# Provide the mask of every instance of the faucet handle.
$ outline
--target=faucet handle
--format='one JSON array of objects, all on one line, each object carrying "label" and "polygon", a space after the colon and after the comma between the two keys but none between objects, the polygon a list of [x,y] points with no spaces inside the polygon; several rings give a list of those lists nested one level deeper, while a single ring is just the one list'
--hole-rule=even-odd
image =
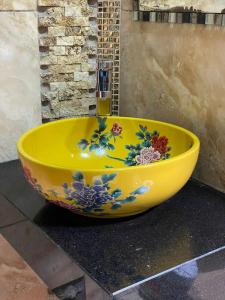
[{"label": "faucet handle", "polygon": [[111,92],[112,88],[112,69],[113,63],[112,61],[100,60],[98,61],[97,74],[97,79],[96,94],[98,97],[101,93],[106,92]]},{"label": "faucet handle", "polygon": [[97,84],[96,88],[97,106],[97,115],[101,116],[102,115],[111,115],[112,103],[112,76],[113,62],[111,61],[103,60],[99,60],[97,66],[98,64],[97,71]]}]

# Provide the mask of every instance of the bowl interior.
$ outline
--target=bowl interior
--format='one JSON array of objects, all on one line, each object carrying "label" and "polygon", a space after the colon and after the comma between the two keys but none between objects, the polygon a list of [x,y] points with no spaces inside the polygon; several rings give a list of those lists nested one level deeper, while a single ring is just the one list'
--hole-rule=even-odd
[{"label": "bowl interior", "polygon": [[42,125],[26,133],[20,140],[18,144],[19,152],[23,154],[24,156],[44,164],[72,169],[120,168],[150,163],[157,163],[162,160],[166,160],[179,155],[187,151],[193,146],[195,136],[188,131],[179,127],[169,124],[151,120],[117,117],[100,118],[92,117],[62,120]]}]

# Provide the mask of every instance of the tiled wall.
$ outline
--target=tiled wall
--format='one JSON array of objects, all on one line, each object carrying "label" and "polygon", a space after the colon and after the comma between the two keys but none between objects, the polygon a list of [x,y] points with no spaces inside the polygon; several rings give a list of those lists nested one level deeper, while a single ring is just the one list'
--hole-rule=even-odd
[{"label": "tiled wall", "polygon": [[120,0],[96,0],[92,1],[84,0],[75,1],[71,0],[66,1],[38,0],[39,20],[40,45],[41,63],[41,81],[42,103],[42,117],[44,121],[79,115],[95,114],[96,100],[95,90],[96,86],[96,58],[113,60],[113,90],[112,96],[113,100],[112,111],[115,116],[119,111],[119,54]]},{"label": "tiled wall", "polygon": [[30,128],[41,122],[41,112],[39,62],[38,35],[37,25],[36,0],[16,0],[12,1],[0,1],[0,70],[1,68],[0,78],[0,162],[11,160],[17,158],[16,149],[16,142],[20,135]]},{"label": "tiled wall", "polygon": [[80,115],[88,115],[91,109],[96,103],[95,91],[96,83],[96,76],[97,38],[97,4],[92,1],[93,5],[89,5],[87,0],[68,1],[38,0],[39,22],[40,43],[41,65],[41,81],[42,103],[42,116],[45,121],[55,119]]},{"label": "tiled wall", "polygon": [[121,0],[98,0],[98,13],[97,17],[98,23],[98,59],[108,60],[113,62],[112,79],[112,115],[119,115],[120,88],[120,36],[121,4]]},{"label": "tiled wall", "polygon": [[225,14],[223,14],[217,13],[219,14],[196,12],[167,12],[159,11],[155,12],[145,11],[134,11],[134,20],[137,21],[141,21],[155,23],[153,22],[162,23],[167,23],[172,24],[176,23],[180,24],[184,23],[201,24],[212,25],[221,26],[225,26]]},{"label": "tiled wall", "polygon": [[194,10],[203,12],[214,13],[221,13],[225,8],[225,4],[224,0],[194,0],[196,1],[190,0],[133,0],[139,2],[139,6],[140,10],[166,10],[175,11],[188,10],[192,11]]},{"label": "tiled wall", "polygon": [[[208,3],[202,2],[197,5],[196,1],[196,7],[185,6],[181,6],[173,7],[175,6],[169,3],[175,1],[168,1],[167,5],[163,2],[165,4],[159,5],[153,5],[151,0],[144,0],[141,2],[137,0],[133,0],[134,16],[134,21],[141,21],[155,23],[153,22],[162,23],[168,23],[172,24],[177,23],[179,24],[184,23],[201,24],[221,26],[225,26],[225,4],[223,0],[221,3],[217,2],[217,7],[214,2],[208,0]],[[184,2],[189,3],[191,1],[183,1]]]},{"label": "tiled wall", "polygon": [[121,115],[143,117],[165,121],[177,124],[191,130],[197,134],[201,141],[201,154],[195,174],[196,178],[220,190],[225,191],[225,157],[224,153],[225,145],[225,97],[225,87],[224,83],[225,73],[225,28],[220,26],[185,24],[175,24],[140,22],[134,22],[132,0],[123,0],[122,5],[121,50]]}]

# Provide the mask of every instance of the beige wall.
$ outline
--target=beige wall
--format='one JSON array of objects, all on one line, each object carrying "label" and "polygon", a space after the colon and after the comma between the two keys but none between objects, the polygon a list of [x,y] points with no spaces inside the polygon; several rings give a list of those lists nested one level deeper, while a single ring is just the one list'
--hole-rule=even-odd
[{"label": "beige wall", "polygon": [[7,10],[16,11],[14,10],[21,11],[36,10],[37,6],[37,0],[0,0],[0,10],[2,11]]},{"label": "beige wall", "polygon": [[122,12],[121,53],[121,115],[143,117],[165,121],[177,124],[191,130],[197,134],[201,141],[201,152],[195,176],[202,181],[220,190],[225,191],[225,54],[225,28],[199,25],[179,24],[175,25],[138,22],[132,21],[132,0],[124,0]]},{"label": "beige wall", "polygon": [[16,147],[16,142],[20,135],[41,122],[40,78],[39,55],[38,40],[37,23],[36,0],[0,1],[0,90],[0,162],[11,160],[17,158]]}]

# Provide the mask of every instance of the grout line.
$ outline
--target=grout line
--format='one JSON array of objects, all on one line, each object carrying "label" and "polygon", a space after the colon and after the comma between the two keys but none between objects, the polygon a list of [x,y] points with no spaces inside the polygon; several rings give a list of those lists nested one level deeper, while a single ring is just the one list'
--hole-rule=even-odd
[{"label": "grout line", "polygon": [[25,219],[17,221],[17,222],[2,226],[0,226],[0,230],[3,229],[8,228],[8,227],[16,225],[20,223],[28,221],[28,218],[25,218]]},{"label": "grout line", "polygon": [[8,12],[6,13],[11,12],[13,13],[13,12],[17,13],[22,12],[37,12],[37,10],[0,10],[0,13],[3,13]]},{"label": "grout line", "polygon": [[166,270],[143,280],[133,284],[125,288],[123,288],[113,293],[113,296],[115,296],[122,293],[123,292],[147,282],[151,280],[162,276],[167,274],[168,273],[177,269],[178,268],[188,264],[194,261],[197,261],[201,259],[216,253],[219,252],[223,250],[225,250],[225,246],[221,246],[223,247],[220,247],[207,253],[197,257],[173,267]]},{"label": "grout line", "polygon": [[19,210],[19,212],[23,217],[24,215],[24,220],[28,220],[29,218],[22,210],[15,205],[15,203],[9,200],[8,195],[7,197],[4,193],[0,193],[0,195],[2,195],[6,200],[7,201],[13,206],[13,208],[17,210],[18,212]]}]

